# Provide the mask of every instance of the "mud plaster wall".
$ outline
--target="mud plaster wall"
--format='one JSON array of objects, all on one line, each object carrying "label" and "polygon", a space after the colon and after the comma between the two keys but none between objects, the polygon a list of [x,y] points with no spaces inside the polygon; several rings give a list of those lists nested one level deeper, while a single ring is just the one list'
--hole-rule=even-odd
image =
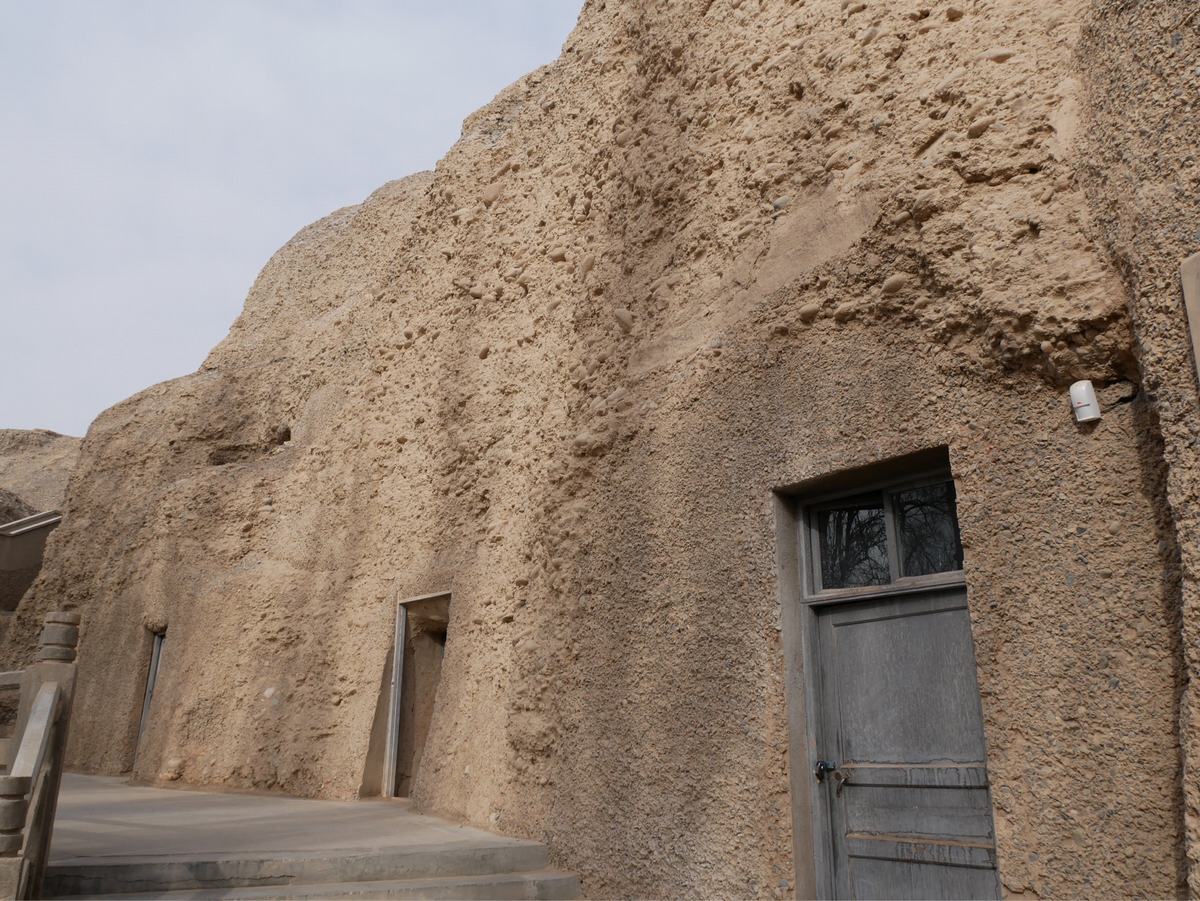
[{"label": "mud plaster wall", "polygon": [[[1009,891],[1050,896],[1176,894],[1185,876],[1177,726],[1181,679],[1177,583],[1155,411],[1140,393],[1125,288],[1081,180],[1084,91],[1076,56],[1093,8],[1083,3],[590,2],[560,61],[520,81],[465,123],[463,138],[432,173],[405,179],[301,232],[263,270],[236,325],[197,374],[153,388],[106,412],[92,427],[44,573],[18,614],[4,654],[20,654],[40,611],[66,602],[85,611],[74,763],[108,773],[131,767],[151,628],[168,627],[168,648],[134,776],[348,797],[361,783],[398,598],[451,589],[454,599],[437,709],[415,795],[425,809],[549,842],[557,862],[579,872],[589,895],[787,895],[794,879],[771,488],[925,447],[949,445],[957,482],[1004,883]],[[1090,431],[1070,421],[1063,389],[1076,376],[1096,379],[1108,414]]]},{"label": "mud plaster wall", "polygon": [[1187,335],[1179,275],[1181,261],[1200,248],[1200,18],[1195,2],[1097,3],[1077,56],[1088,81],[1088,165],[1084,170],[1090,196],[1129,289],[1145,389],[1160,423],[1169,471],[1167,495],[1174,522],[1172,540],[1181,558],[1183,628],[1188,678],[1180,729],[1185,762],[1188,850],[1191,861],[1191,896],[1200,896],[1200,498],[1200,405]]}]

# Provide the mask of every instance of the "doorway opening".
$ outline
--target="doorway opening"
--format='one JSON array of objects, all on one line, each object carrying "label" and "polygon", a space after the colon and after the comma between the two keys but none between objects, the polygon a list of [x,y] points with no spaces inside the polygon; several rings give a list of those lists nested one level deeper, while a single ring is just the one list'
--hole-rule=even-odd
[{"label": "doorway opening", "polygon": [[162,630],[152,633],[152,643],[142,708],[138,726],[137,745],[139,745],[142,737],[148,725],[152,702],[158,676],[161,667],[162,655],[165,647],[166,631]]},{"label": "doorway opening", "polygon": [[434,714],[447,638],[450,602],[449,592],[400,601],[397,605],[390,685],[390,697],[382,792],[384,796],[408,797],[419,772]]}]

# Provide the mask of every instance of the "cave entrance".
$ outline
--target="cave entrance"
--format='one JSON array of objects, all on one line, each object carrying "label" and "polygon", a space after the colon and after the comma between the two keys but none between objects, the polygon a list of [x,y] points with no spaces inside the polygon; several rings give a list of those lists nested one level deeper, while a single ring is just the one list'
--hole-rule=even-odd
[{"label": "cave entrance", "polygon": [[450,599],[449,592],[400,601],[397,606],[390,686],[390,698],[383,792],[385,796],[409,797],[419,770],[433,719],[447,636]]}]

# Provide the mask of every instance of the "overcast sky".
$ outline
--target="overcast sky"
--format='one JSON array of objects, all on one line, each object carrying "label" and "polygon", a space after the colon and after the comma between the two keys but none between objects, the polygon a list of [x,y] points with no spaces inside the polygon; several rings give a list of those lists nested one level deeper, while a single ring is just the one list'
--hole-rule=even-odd
[{"label": "overcast sky", "polygon": [[0,427],[43,428],[80,435],[100,410],[154,383],[194,371],[236,317],[253,280],[270,255],[301,227],[339,207],[358,202],[383,182],[432,166],[458,136],[462,119],[522,74],[556,57],[578,14],[583,0],[87,0],[0,0]]}]

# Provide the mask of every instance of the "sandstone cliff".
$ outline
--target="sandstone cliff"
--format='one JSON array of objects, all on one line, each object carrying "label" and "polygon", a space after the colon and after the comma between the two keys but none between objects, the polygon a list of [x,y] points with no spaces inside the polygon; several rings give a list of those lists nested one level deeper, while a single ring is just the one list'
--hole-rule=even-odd
[{"label": "sandstone cliff", "polygon": [[78,459],[80,439],[46,430],[0,429],[0,487],[17,494],[37,512],[60,509],[64,502],[68,481]]},{"label": "sandstone cliff", "polygon": [[25,517],[37,511],[34,508],[12,492],[0,488],[0,525]]},{"label": "sandstone cliff", "polygon": [[[956,475],[1003,879],[1008,891],[1051,896],[1179,892],[1196,847],[1194,786],[1180,779],[1179,742],[1196,755],[1180,623],[1194,622],[1195,588],[1179,565],[1197,553],[1194,521],[1176,542],[1176,513],[1195,492],[1194,389],[1176,369],[1187,351],[1171,304],[1170,261],[1197,223],[1155,161],[1156,138],[1128,134],[1145,104],[1158,103],[1167,122],[1188,97],[1123,87],[1122,63],[1180,21],[1173,66],[1197,52],[1186,3],[846,2],[835,0],[591,1],[558,61],[511,86],[465,123],[462,137],[434,172],[404,179],[298,233],[264,268],[231,332],[196,374],[151,388],[106,412],[91,428],[47,567],[7,638],[10,656],[31,638],[39,611],[67,602],[85,613],[73,762],[91,770],[343,797],[362,785],[397,597],[453,591],[444,673],[416,799],[429,810],[544,839],[595,895],[784,895],[794,886],[788,743],[771,489],[930,446],[949,445]],[[170,634],[154,719],[134,753],[150,632]],[[1066,411],[1063,386],[1081,376],[1097,381],[1107,413],[1097,428],[1078,430]],[[1159,209],[1177,244],[1161,258],[1132,211]],[[1173,138],[1180,185],[1194,187],[1194,162]],[[1136,178],[1145,206],[1122,202]]]}]

